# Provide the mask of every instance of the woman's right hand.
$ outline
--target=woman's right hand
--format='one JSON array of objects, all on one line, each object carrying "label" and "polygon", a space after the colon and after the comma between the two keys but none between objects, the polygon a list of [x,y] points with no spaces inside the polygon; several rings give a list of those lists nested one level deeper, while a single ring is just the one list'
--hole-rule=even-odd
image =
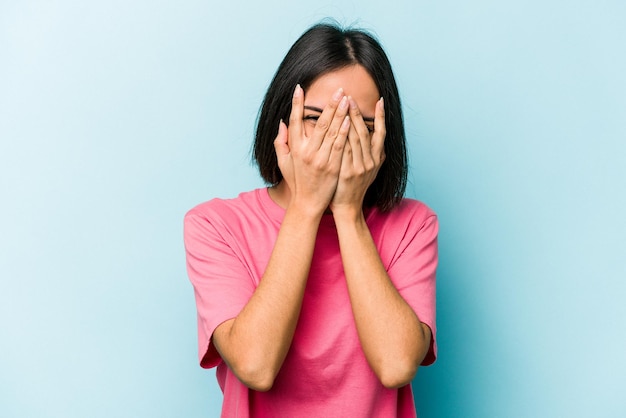
[{"label": "woman's right hand", "polygon": [[220,324],[213,333],[212,341],[219,354],[240,381],[253,390],[266,391],[272,387],[291,346],[298,321],[313,257],[320,218],[328,206],[337,187],[343,152],[350,126],[347,115],[349,106],[342,90],[338,90],[318,118],[315,128],[305,130],[303,118],[304,112],[304,94],[299,85],[294,92],[292,109],[288,127],[282,122],[274,142],[279,167],[284,178],[279,187],[289,189],[289,195],[281,193],[288,205],[266,268],[251,297],[237,316]]},{"label": "woman's right hand", "polygon": [[350,125],[350,120],[348,115],[349,103],[342,89],[338,89],[319,117],[310,138],[306,136],[303,117],[304,113],[304,93],[301,87],[297,85],[293,95],[291,112],[288,127],[281,120],[278,134],[274,142],[279,167],[290,192],[290,205],[295,204],[302,209],[315,215],[321,215],[328,207],[337,187],[343,152],[349,131]]}]

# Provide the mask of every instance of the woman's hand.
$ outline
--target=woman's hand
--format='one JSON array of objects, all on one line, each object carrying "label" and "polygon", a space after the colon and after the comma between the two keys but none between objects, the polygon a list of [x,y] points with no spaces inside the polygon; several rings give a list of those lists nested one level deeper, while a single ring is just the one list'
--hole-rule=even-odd
[{"label": "woman's hand", "polygon": [[305,135],[303,116],[304,112],[304,94],[302,89],[298,84],[294,92],[288,129],[281,120],[277,138],[274,142],[279,166],[284,179],[290,190],[291,200],[290,204],[296,204],[311,211],[315,214],[322,214],[327,208],[337,188],[346,143],[351,124],[348,115],[350,104],[342,89],[337,90],[319,117],[310,138]]},{"label": "woman's hand", "polygon": [[382,98],[376,104],[374,120],[374,131],[370,132],[354,99],[348,98],[350,106],[349,112],[351,123],[347,142],[343,153],[339,181],[334,195],[330,204],[330,208],[335,217],[342,214],[346,214],[350,216],[355,216],[361,212],[364,198],[367,190],[374,180],[385,158],[384,149],[384,143],[386,134],[384,108],[384,102]]},{"label": "woman's hand", "polygon": [[283,175],[281,186],[287,186],[290,200],[279,230],[269,261],[258,286],[245,306],[235,318],[224,322],[215,329],[212,341],[219,354],[240,381],[253,390],[266,391],[272,387],[292,343],[300,313],[314,252],[320,219],[336,190],[343,152],[350,126],[347,116],[349,105],[341,89],[337,91],[321,114],[310,138],[305,135],[303,120],[304,108],[304,94],[298,85],[293,96],[293,104],[288,127],[281,121],[278,135],[274,142],[279,166]]}]

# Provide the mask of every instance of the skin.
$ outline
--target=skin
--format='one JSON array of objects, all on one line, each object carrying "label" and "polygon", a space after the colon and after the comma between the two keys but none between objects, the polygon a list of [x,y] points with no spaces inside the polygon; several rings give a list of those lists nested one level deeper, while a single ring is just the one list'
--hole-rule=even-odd
[{"label": "skin", "polygon": [[238,316],[218,326],[213,335],[213,343],[224,360],[239,379],[252,390],[267,391],[271,388],[290,347],[298,320],[318,229],[323,214],[331,210],[335,221],[351,304],[361,345],[370,366],[383,385],[389,388],[404,386],[412,380],[429,347],[431,336],[430,328],[423,324],[395,288],[385,270],[365,220],[362,207],[365,193],[375,178],[384,160],[385,125],[384,120],[384,103],[373,80],[362,66],[354,65],[321,76],[304,92],[298,85],[294,92],[289,127],[281,121],[275,147],[279,166],[285,179],[270,191],[271,198],[286,210],[267,268],[254,294]]}]

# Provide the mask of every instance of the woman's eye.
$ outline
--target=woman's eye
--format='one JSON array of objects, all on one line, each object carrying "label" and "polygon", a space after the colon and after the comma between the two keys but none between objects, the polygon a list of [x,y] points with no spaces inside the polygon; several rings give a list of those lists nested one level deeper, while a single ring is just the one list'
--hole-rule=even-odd
[{"label": "woman's eye", "polygon": [[[309,121],[315,125],[319,118],[319,115],[305,115],[303,118],[304,121]],[[367,124],[366,125],[367,129],[370,134],[374,132],[375,131],[374,126]]]}]

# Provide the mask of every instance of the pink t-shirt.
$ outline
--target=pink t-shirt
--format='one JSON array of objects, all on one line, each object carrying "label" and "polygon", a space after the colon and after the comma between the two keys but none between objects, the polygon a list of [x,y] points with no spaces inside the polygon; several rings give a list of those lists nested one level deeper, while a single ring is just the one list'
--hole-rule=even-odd
[{"label": "pink t-shirt", "polygon": [[[211,342],[212,333],[218,325],[237,316],[248,301],[258,285],[270,257],[285,211],[270,198],[266,188],[241,193],[236,199],[215,199],[197,206],[186,214],[184,232],[188,271],[195,293],[198,316],[199,354],[201,367],[217,367],[217,378],[224,395],[222,417],[385,417],[416,417],[411,385],[396,389],[388,389],[383,386],[368,365],[358,339],[341,260],[337,235],[332,215],[324,215],[319,230],[301,312],[291,347],[271,390],[267,392],[257,392],[249,389],[239,381],[222,360]],[[373,208],[366,211],[367,222],[383,263],[393,283],[421,320],[431,328],[433,337],[429,351],[422,365],[430,364],[436,359],[435,282],[438,225],[436,216],[427,206],[415,200],[404,199],[398,207],[385,214]]]}]

